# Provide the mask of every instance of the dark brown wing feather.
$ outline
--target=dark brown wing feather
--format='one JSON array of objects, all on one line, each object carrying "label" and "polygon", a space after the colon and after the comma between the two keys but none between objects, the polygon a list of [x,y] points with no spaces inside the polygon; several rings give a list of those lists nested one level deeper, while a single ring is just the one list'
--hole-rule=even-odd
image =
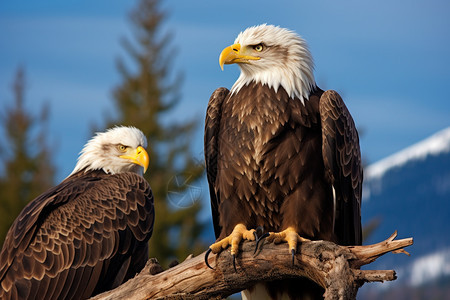
[{"label": "dark brown wing feather", "polygon": [[153,196],[149,185],[141,176],[131,173],[108,175],[100,171],[74,174],[60,184],[37,198],[27,205],[13,224],[6,237],[0,257],[0,282],[2,287],[0,294],[0,299],[21,299],[38,297],[44,299],[83,299],[112,288],[135,275],[145,265],[148,249],[147,243],[152,233],[154,218]]},{"label": "dark brown wing feather", "polygon": [[222,87],[215,90],[211,96],[208,104],[205,123],[204,147],[206,168],[210,194],[212,215],[215,235],[218,238],[222,230],[219,224],[219,202],[220,204],[219,194],[216,189],[217,164],[218,152],[218,143],[219,131],[221,116],[222,104],[224,100],[229,93],[228,89]]},{"label": "dark brown wing feather", "polygon": [[361,216],[360,211],[363,174],[362,172],[361,159],[358,134],[353,120],[347,108],[338,93],[330,90],[323,93],[320,99],[319,109],[322,123],[323,157],[326,171],[326,175],[335,189],[336,195],[336,207],[335,230],[339,243],[346,245],[356,245],[361,244]]}]

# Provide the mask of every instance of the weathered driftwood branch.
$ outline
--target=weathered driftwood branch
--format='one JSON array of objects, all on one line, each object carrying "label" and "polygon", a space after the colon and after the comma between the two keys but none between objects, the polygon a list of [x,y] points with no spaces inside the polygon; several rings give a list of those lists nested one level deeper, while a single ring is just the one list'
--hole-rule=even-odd
[{"label": "weathered driftwood branch", "polygon": [[150,259],[143,271],[134,278],[114,290],[104,293],[93,298],[98,300],[103,299],[201,299],[222,298],[252,286],[258,281],[267,281],[300,277],[307,277],[325,289],[325,299],[355,299],[358,289],[366,282],[396,280],[396,275],[394,270],[360,270],[361,266],[372,262],[382,255],[391,252],[399,252],[408,253],[402,249],[413,244],[413,239],[409,238],[395,241],[396,233],[381,243],[364,246],[341,246],[325,241],[317,241],[305,242],[299,245],[293,267],[291,255],[287,248],[286,244],[277,245],[264,243],[254,256],[255,242],[246,242],[242,244],[241,251],[236,259],[236,272],[233,267],[231,256],[227,250],[216,256],[212,255],[209,259],[209,263],[216,269],[212,270],[205,265],[203,253],[193,258],[186,259],[183,263],[155,275],[151,275],[162,270],[155,259]]}]

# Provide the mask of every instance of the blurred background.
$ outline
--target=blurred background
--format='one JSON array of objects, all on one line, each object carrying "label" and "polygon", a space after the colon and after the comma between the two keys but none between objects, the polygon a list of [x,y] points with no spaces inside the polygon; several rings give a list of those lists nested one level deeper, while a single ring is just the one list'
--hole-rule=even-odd
[{"label": "blurred background", "polygon": [[441,299],[450,293],[450,176],[450,97],[446,89],[450,82],[450,4],[447,0],[371,1],[253,1],[230,3],[215,1],[136,0],[130,1],[43,0],[38,2],[0,1],[0,244],[10,225],[26,203],[71,173],[80,150],[93,133],[116,124],[135,125],[148,136],[151,161],[147,177],[155,193],[157,214],[156,227],[151,242],[152,255],[165,264],[174,259],[182,260],[190,253],[199,254],[214,240],[203,156],[203,130],[206,107],[211,93],[218,87],[231,87],[240,72],[237,66],[226,66],[222,73],[218,64],[218,57],[222,49],[232,43],[239,32],[250,26],[267,23],[292,29],[306,39],[314,58],[316,81],[321,88],[337,90],[345,100],[359,130],[362,154],[366,166],[362,219],[366,234],[365,244],[384,240],[395,230],[399,230],[399,237],[415,237],[415,245],[407,249],[413,256],[388,254],[368,268],[397,269],[400,278],[394,283],[367,284],[359,292],[360,299],[377,299],[381,296],[390,299]]}]

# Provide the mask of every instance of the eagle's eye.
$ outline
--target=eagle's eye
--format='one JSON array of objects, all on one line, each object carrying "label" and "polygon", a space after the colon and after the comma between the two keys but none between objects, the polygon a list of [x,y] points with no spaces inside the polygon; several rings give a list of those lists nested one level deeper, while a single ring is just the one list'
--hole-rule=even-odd
[{"label": "eagle's eye", "polygon": [[262,51],[264,47],[263,48],[263,44],[256,44],[258,45],[254,45],[253,48],[255,51],[260,52]]},{"label": "eagle's eye", "polygon": [[118,146],[117,144],[117,149],[121,152],[126,152],[126,151],[128,147],[124,145],[120,144]]}]

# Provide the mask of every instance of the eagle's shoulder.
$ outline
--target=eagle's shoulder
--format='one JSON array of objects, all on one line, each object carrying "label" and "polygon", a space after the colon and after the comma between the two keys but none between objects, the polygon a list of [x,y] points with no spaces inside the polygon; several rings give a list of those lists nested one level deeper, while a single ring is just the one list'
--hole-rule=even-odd
[{"label": "eagle's shoulder", "polygon": [[320,102],[319,106],[322,126],[322,136],[323,144],[322,148],[324,164],[327,178],[335,189],[336,195],[336,212],[335,231],[340,243],[348,245],[361,244],[361,217],[360,212],[362,192],[363,171],[362,167],[358,133],[353,119],[349,111],[341,97],[336,91],[329,90],[324,92],[320,98]]},{"label": "eagle's shoulder", "polygon": [[231,92],[226,88],[222,87],[215,90],[210,97],[207,109],[205,124],[204,144],[205,162],[211,200],[211,207],[213,219],[213,223],[216,236],[220,233],[221,229],[219,223],[218,217],[219,213],[218,212],[220,200],[218,195],[217,195],[215,186],[217,174],[218,147],[220,124],[222,116],[222,106],[225,99]]}]

